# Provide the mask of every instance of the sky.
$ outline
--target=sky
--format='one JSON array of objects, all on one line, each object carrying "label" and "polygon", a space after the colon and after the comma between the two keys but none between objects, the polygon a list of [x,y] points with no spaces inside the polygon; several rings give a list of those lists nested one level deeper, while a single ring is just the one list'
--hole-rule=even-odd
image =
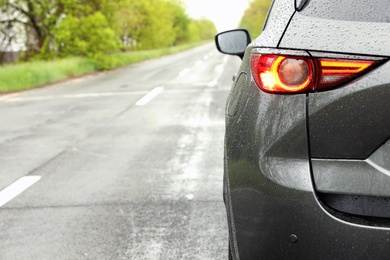
[{"label": "sky", "polygon": [[197,19],[204,17],[214,22],[219,32],[223,31],[237,28],[239,22],[245,10],[249,5],[247,0],[184,0],[187,6],[187,12],[190,17]]}]

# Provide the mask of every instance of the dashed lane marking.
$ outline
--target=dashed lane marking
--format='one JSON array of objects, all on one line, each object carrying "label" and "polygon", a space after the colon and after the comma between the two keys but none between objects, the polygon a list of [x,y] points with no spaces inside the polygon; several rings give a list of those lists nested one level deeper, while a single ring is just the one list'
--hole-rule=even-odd
[{"label": "dashed lane marking", "polygon": [[192,70],[190,68],[186,68],[181,71],[180,72],[178,75],[181,77],[185,76]]},{"label": "dashed lane marking", "polygon": [[152,90],[146,95],[138,101],[136,103],[137,106],[143,106],[150,102],[153,99],[158,95],[164,90],[164,87],[160,86],[161,87],[157,87]]},{"label": "dashed lane marking", "polygon": [[0,207],[4,206],[7,203],[23,192],[41,179],[41,176],[25,176],[16,181],[12,184],[0,192]]},{"label": "dashed lane marking", "polygon": [[143,95],[147,93],[146,91],[135,91],[131,92],[119,92],[97,93],[86,93],[76,94],[62,95],[40,96],[29,96],[31,97],[24,96],[14,97],[10,97],[7,99],[3,99],[4,102],[11,102],[32,101],[39,101],[57,99],[72,99],[93,98],[105,97],[122,96]]}]

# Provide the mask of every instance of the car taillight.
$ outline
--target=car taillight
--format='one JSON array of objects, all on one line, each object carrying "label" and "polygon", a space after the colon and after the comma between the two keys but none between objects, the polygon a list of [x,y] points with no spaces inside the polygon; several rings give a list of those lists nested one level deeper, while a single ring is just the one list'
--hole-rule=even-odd
[{"label": "car taillight", "polygon": [[263,90],[267,92],[286,93],[297,93],[304,92],[311,88],[314,82],[314,65],[310,58],[306,57],[287,56],[271,54],[258,55],[252,54],[252,74],[258,86]]},{"label": "car taillight", "polygon": [[360,76],[375,64],[378,63],[374,60],[360,60],[332,58],[319,58],[307,56],[284,55],[274,54],[263,54],[253,53],[251,56],[251,68],[253,77],[259,88],[266,92],[273,93],[283,93],[287,94],[322,91],[336,88],[353,80]]},{"label": "car taillight", "polygon": [[337,59],[317,58],[317,65],[319,74],[319,78],[316,89],[318,91],[325,90],[337,87],[361,76],[363,72],[376,62],[368,60],[343,60]]}]

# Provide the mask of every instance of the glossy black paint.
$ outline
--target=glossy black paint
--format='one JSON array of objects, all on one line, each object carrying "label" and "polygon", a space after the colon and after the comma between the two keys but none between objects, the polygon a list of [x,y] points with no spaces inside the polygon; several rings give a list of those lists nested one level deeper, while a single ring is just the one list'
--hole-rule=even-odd
[{"label": "glossy black paint", "polygon": [[327,19],[338,20],[358,21],[369,22],[375,22],[390,23],[390,8],[388,5],[388,0],[373,0],[369,1],[365,0],[329,0],[325,1],[321,0],[310,0],[309,4],[305,4],[309,1],[300,1],[305,3],[300,3],[300,9],[304,15],[314,17],[318,17]]},{"label": "glossy black paint", "polygon": [[[275,0],[269,13],[267,25],[261,35],[248,46],[227,102],[226,113],[224,196],[229,226],[231,255],[233,259],[386,259],[390,253],[390,144],[389,104],[390,90],[390,65],[387,61],[390,54],[390,24],[369,22],[356,24],[352,21],[332,20],[304,15],[296,11],[296,4],[306,1]],[[342,54],[352,59],[362,56],[374,59],[383,59],[384,64],[358,79],[340,88],[319,93],[290,95],[279,95],[262,92],[256,85],[251,75],[250,64],[250,52],[276,52],[281,51],[305,50],[313,56],[321,55],[327,57]]]},{"label": "glossy black paint", "polygon": [[[311,153],[313,158],[330,159],[356,159],[363,160],[367,158],[388,140],[390,133],[390,107],[388,97],[390,97],[390,84],[386,83],[372,87],[366,87],[364,83],[367,83],[368,79],[361,81],[359,85],[364,84],[361,88],[351,93],[346,94],[344,89],[336,90],[332,94],[339,94],[330,99],[328,94],[319,93],[310,95],[309,107],[310,119],[309,123],[310,127]],[[320,109],[316,108],[319,99],[321,103],[328,102]],[[389,76],[386,80],[390,80]]]}]

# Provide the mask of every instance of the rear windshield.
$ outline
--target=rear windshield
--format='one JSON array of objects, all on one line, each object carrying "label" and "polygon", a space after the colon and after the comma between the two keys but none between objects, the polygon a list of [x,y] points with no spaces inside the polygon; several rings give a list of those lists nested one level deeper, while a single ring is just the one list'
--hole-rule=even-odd
[{"label": "rear windshield", "polygon": [[390,0],[309,0],[304,8],[301,13],[308,16],[312,16],[329,19],[339,20],[354,21],[373,22],[390,23]]}]

